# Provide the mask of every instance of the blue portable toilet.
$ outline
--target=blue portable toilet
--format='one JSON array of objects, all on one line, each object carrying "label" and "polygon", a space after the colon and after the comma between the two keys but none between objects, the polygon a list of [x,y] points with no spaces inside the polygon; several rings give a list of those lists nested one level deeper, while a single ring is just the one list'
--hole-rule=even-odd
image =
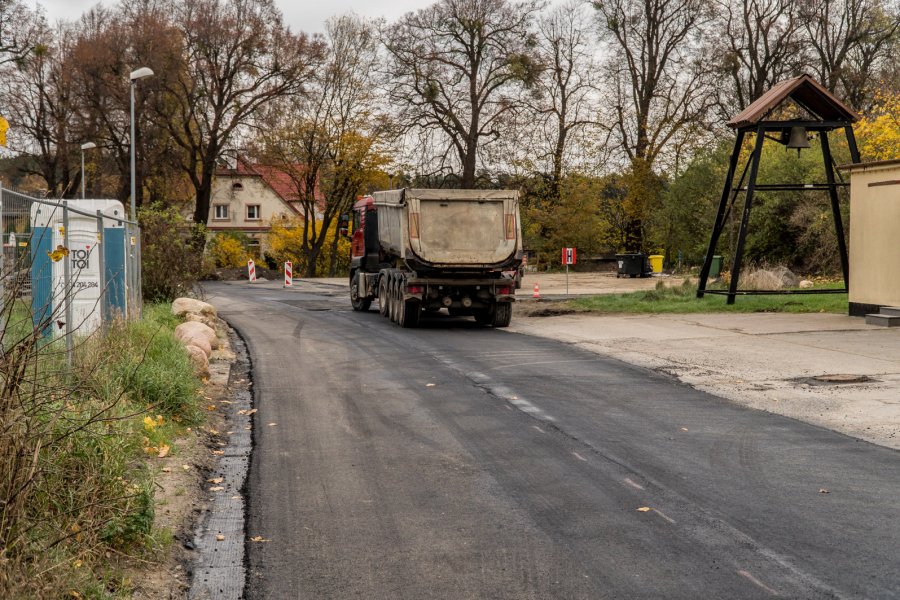
[{"label": "blue portable toilet", "polygon": [[[124,206],[118,200],[81,199],[68,201],[68,207],[84,214],[69,210],[69,254],[55,261],[50,255],[64,242],[63,205],[35,202],[32,206],[31,214],[32,300],[34,327],[43,326],[43,335],[60,335],[63,327],[52,322],[64,319],[62,305],[65,287],[64,270],[66,260],[70,261],[73,327],[76,334],[89,335],[101,325],[101,293],[105,293],[109,313],[104,319],[116,314],[126,315],[126,240],[124,223],[120,220],[125,217]],[[103,252],[106,288],[100,290],[99,252]],[[99,209],[103,215],[103,235],[98,237],[96,213]]]}]

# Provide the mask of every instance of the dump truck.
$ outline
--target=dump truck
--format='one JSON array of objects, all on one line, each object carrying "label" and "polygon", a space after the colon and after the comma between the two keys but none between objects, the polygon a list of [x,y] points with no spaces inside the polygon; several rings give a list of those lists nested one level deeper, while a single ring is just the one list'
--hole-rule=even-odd
[{"label": "dump truck", "polygon": [[[366,311],[377,298],[380,313],[403,327],[417,327],[422,313],[446,309],[451,316],[472,316],[482,325],[500,327],[509,326],[523,254],[519,213],[518,192],[509,190],[399,189],[377,192],[356,202],[352,214],[350,282],[350,300],[354,311]],[[345,235],[351,214],[346,215],[341,225]]]}]

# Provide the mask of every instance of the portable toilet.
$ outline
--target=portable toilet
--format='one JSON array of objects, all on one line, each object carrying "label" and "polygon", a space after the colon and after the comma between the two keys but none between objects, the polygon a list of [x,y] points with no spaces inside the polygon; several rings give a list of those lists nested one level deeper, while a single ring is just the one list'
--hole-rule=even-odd
[{"label": "portable toilet", "polygon": [[[69,246],[67,255],[60,249],[64,247],[63,206],[58,204],[33,203],[31,211],[32,304],[35,327],[44,325],[44,335],[61,335],[65,327],[57,323],[64,323],[65,261],[69,261],[71,278],[72,330],[81,335],[89,335],[101,325],[101,292],[106,292],[107,318],[116,313],[126,314],[126,260],[124,210],[122,203],[116,200],[80,199],[68,201]],[[103,252],[106,288],[101,290],[101,285],[99,252]],[[97,210],[103,213],[103,236],[98,236]]]}]

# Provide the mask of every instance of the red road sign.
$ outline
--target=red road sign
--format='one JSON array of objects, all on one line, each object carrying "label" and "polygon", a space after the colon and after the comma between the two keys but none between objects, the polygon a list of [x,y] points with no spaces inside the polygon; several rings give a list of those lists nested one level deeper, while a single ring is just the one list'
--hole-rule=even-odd
[{"label": "red road sign", "polygon": [[576,264],[576,248],[562,248],[562,265],[572,265]]}]

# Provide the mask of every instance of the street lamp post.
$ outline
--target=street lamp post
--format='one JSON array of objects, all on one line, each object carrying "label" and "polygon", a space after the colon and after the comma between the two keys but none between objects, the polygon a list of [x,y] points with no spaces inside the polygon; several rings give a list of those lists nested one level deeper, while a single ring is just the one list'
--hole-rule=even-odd
[{"label": "street lamp post", "polygon": [[92,142],[88,142],[81,145],[81,175],[82,199],[85,199],[85,150],[93,149],[96,148],[96,144]]},{"label": "street lamp post", "polygon": [[136,221],[136,171],[135,136],[135,90],[137,80],[153,75],[155,73],[151,69],[144,67],[133,71],[130,75],[130,168],[130,184],[131,198],[130,202],[131,216],[131,221]]},{"label": "street lamp post", "polygon": [[154,75],[150,68],[142,67],[130,73],[130,200],[130,207],[131,219],[135,224],[128,227],[132,228],[129,237],[135,241],[127,240],[130,249],[129,256],[131,264],[130,274],[132,296],[129,305],[130,313],[140,318],[141,310],[141,289],[140,258],[139,231],[137,227],[136,200],[136,171],[135,120],[135,92],[137,80]]}]

